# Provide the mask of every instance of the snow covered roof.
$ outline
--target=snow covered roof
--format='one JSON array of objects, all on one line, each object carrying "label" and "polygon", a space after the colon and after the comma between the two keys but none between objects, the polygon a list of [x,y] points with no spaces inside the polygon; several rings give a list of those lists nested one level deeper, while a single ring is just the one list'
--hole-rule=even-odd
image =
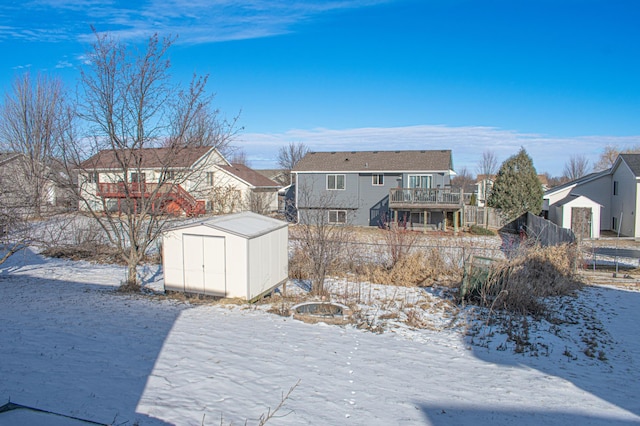
[{"label": "snow covered roof", "polygon": [[182,229],[202,225],[243,237],[248,238],[254,238],[284,227],[288,227],[288,223],[277,219],[251,212],[243,212],[221,216],[217,216],[207,220],[198,222],[194,222],[187,225],[183,225],[172,229]]}]

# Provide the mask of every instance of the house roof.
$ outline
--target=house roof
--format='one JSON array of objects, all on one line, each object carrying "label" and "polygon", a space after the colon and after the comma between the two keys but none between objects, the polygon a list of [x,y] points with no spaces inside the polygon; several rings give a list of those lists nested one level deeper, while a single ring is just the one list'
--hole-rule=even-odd
[{"label": "house roof", "polygon": [[217,166],[222,169],[255,187],[275,187],[273,188],[281,187],[277,183],[258,172],[242,164],[234,163],[228,166],[224,165]]},{"label": "house roof", "polygon": [[610,173],[610,168],[599,172],[594,172],[579,178],[551,188],[544,192],[544,197],[546,198],[556,193],[575,186],[585,183],[594,179]]},{"label": "house roof", "polygon": [[541,184],[541,185],[548,186],[548,179],[546,175],[542,174],[538,174],[538,179]]},{"label": "house roof", "polygon": [[110,150],[103,150],[82,163],[80,167],[84,169],[117,169],[121,167],[116,154],[120,154],[124,158],[129,158],[129,165],[132,167],[138,167],[146,169],[153,169],[170,167],[181,168],[190,167],[206,154],[215,148],[205,146],[201,147],[191,147],[181,148],[178,150],[170,148],[147,148],[131,150],[129,149],[121,151]]},{"label": "house roof", "polygon": [[303,172],[307,171],[322,172],[338,171],[345,172],[359,172],[368,171],[373,172],[396,171],[444,171],[453,170],[451,150],[415,150],[411,151],[361,151],[339,152],[311,152],[305,155],[296,165],[292,171],[297,172]]},{"label": "house roof", "polygon": [[491,181],[495,180],[496,176],[495,174],[488,175],[486,174],[478,174],[476,178],[476,182],[479,183],[480,183],[485,180],[490,181]]},{"label": "house roof", "polygon": [[640,177],[640,154],[627,153],[623,153],[618,156],[625,162],[636,177]]},{"label": "house roof", "polygon": [[0,164],[3,164],[11,161],[19,157],[20,153],[8,152],[0,152]]},{"label": "house roof", "polygon": [[272,180],[287,173],[287,170],[281,169],[254,169],[255,171]]}]

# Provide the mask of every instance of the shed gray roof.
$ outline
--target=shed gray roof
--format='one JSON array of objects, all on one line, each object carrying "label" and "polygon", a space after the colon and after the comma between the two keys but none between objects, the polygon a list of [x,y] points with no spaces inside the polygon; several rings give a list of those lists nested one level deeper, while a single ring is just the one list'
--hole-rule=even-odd
[{"label": "shed gray roof", "polygon": [[640,177],[640,154],[625,153],[619,155],[625,162],[629,167],[636,177]]},{"label": "shed gray roof", "polygon": [[563,206],[577,199],[578,198],[582,197],[586,199],[595,204],[602,206],[598,203],[590,198],[584,195],[578,194],[570,194],[565,197],[565,198],[553,204],[556,206]]},{"label": "shed gray roof", "polygon": [[305,155],[296,165],[292,171],[297,172],[303,172],[307,171],[322,172],[338,171],[347,172],[360,172],[367,171],[374,172],[397,171],[444,171],[453,170],[451,150],[415,150],[411,151],[362,151],[328,152],[311,152]]},{"label": "shed gray roof", "polygon": [[238,213],[214,217],[204,221],[197,222],[193,222],[187,225],[178,226],[172,229],[182,229],[202,225],[243,237],[248,238],[254,238],[268,233],[275,230],[288,226],[288,223],[277,219],[251,212],[242,212]]}]

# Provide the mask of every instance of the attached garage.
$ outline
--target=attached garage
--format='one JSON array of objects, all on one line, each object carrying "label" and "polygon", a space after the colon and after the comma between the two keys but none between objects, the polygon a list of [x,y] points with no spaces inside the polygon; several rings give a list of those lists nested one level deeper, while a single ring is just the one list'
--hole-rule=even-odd
[{"label": "attached garage", "polygon": [[165,290],[201,294],[220,297],[235,297],[253,301],[288,280],[288,224],[282,221],[250,212],[235,214],[222,216],[173,228],[163,234],[163,261]]}]

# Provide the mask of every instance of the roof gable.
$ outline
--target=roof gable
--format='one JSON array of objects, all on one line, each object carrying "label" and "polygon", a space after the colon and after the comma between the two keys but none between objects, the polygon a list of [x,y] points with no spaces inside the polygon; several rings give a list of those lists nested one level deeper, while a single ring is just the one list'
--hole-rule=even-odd
[{"label": "roof gable", "polygon": [[293,172],[331,172],[335,171],[352,172],[358,172],[369,171],[374,172],[397,171],[448,171],[453,169],[451,150],[416,150],[414,151],[367,151],[323,152],[310,152],[301,159],[294,168]]},{"label": "roof gable", "polygon": [[640,177],[640,154],[625,153],[619,155],[619,159],[625,162],[631,171],[636,177]]},{"label": "roof gable", "polygon": [[544,192],[544,197],[546,198],[560,192],[586,183],[601,177],[609,174],[612,169],[608,169],[598,172],[594,172],[579,178],[551,188]]},{"label": "roof gable", "polygon": [[0,164],[5,164],[19,158],[22,154],[11,152],[0,152]]}]

